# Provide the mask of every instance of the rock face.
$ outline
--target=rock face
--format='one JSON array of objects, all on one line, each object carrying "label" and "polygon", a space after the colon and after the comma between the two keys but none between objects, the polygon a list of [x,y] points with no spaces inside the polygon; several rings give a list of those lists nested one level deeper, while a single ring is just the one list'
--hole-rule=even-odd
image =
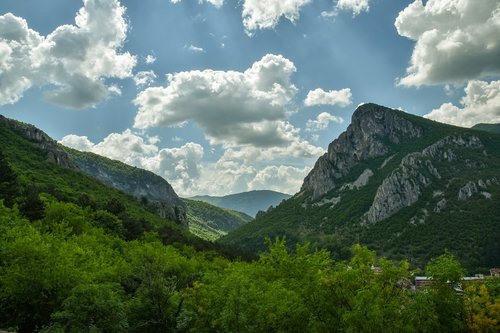
[{"label": "rock face", "polygon": [[149,171],[127,165],[117,161],[113,161],[98,155],[90,153],[75,152],[70,150],[70,156],[83,173],[99,180],[107,185],[139,198],[147,198],[156,208],[159,215],[163,218],[167,218],[176,222],[187,229],[188,225],[186,214],[186,207],[184,203],[177,195],[170,184],[163,178]]},{"label": "rock face", "polygon": [[47,160],[48,160],[64,168],[73,169],[78,169],[78,167],[71,159],[65,151],[61,149],[56,141],[51,138],[44,132],[34,126],[26,124],[0,116],[0,124],[5,126],[19,133],[26,138],[31,141],[33,145],[46,153]]},{"label": "rock face", "polygon": [[402,112],[374,104],[365,104],[358,107],[352,117],[352,121],[347,130],[329,145],[327,153],[320,157],[313,169],[305,179],[301,191],[310,192],[313,201],[336,187],[337,180],[345,176],[361,161],[389,154],[389,148],[387,143],[398,144],[403,139],[420,138],[423,134],[423,129],[406,118],[402,116]]},{"label": "rock face", "polygon": [[[366,215],[366,220],[371,223],[379,222],[393,215],[398,212],[403,208],[408,207],[416,203],[419,199],[424,189],[430,185],[434,179],[440,179],[442,178],[438,170],[432,163],[433,159],[449,163],[454,161],[456,156],[454,149],[464,148],[475,149],[482,149],[483,145],[477,136],[449,136],[440,140],[419,152],[410,153],[403,158],[398,168],[392,172],[390,176],[386,178],[377,190],[373,203]],[[470,182],[461,189],[458,196],[459,200],[465,200],[478,192],[475,183]],[[444,200],[444,204],[438,205],[438,211],[442,210],[446,204],[446,200]],[[430,177],[424,175],[428,173]]]}]

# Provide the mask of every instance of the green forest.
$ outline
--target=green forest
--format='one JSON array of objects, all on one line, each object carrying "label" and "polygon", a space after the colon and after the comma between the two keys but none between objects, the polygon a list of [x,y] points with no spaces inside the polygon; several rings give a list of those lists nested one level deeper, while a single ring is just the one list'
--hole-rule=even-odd
[{"label": "green forest", "polygon": [[[500,327],[500,279],[486,279],[482,284],[460,284],[465,271],[456,258],[447,252],[430,261],[423,272],[411,271],[408,261],[392,262],[380,257],[365,247],[353,245],[349,260],[334,261],[328,251],[316,249],[306,243],[288,251],[285,239],[268,240],[268,247],[258,258],[227,256],[228,249],[191,246],[189,239],[176,240],[164,235],[171,233],[147,220],[135,221],[127,213],[134,204],[111,200],[101,207],[93,200],[64,201],[45,191],[33,191],[11,168],[4,155],[0,153],[0,328],[21,333],[28,332],[465,332],[497,332]],[[415,291],[409,288],[416,273],[424,273],[432,277],[433,283],[427,290]],[[372,264],[381,268],[381,272],[373,271]]]},{"label": "green forest", "polygon": [[[428,263],[425,273],[433,277],[433,285],[425,291],[414,291],[408,288],[416,272],[410,270],[407,262],[392,262],[376,256],[374,252],[358,245],[352,247],[352,257],[347,261],[334,262],[327,251],[313,249],[307,244],[300,245],[293,251],[288,251],[284,240],[268,241],[268,250],[252,261],[228,260],[213,251],[197,251],[192,247],[179,244],[165,245],[157,232],[146,232],[137,240],[126,240],[111,229],[96,225],[94,213],[87,208],[41,196],[44,217],[31,222],[21,214],[16,206],[12,209],[0,204],[0,328],[18,332],[324,332],[496,332],[500,327],[500,280],[492,279],[480,284],[461,285],[464,291],[459,293],[455,290],[465,272],[457,260],[446,253]],[[380,274],[371,269],[373,263],[382,269]]]},{"label": "green forest", "polygon": [[[406,261],[390,261],[361,245],[352,245],[341,258],[307,243],[291,245],[289,239],[277,238],[267,239],[267,247],[258,256],[227,245],[200,239],[173,222],[160,218],[147,202],[110,188],[78,171],[62,168],[47,159],[45,153],[11,130],[0,127],[0,330],[23,333],[32,332],[498,332],[500,328],[500,279],[486,279],[479,283],[466,284],[460,279],[466,272],[459,260],[447,251],[428,262],[424,269],[417,270]],[[428,289],[414,291],[412,287],[415,275],[431,276],[433,283]],[[203,216],[207,214],[206,206],[198,204]]]}]

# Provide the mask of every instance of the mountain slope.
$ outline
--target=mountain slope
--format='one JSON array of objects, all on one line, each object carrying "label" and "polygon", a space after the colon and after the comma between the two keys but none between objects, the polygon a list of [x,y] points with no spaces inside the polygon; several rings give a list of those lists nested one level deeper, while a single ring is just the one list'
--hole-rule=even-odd
[{"label": "mountain slope", "polygon": [[161,177],[149,171],[127,165],[121,162],[88,152],[82,152],[67,147],[61,146],[61,147],[80,170],[86,174],[100,181],[109,186],[129,194],[137,198],[144,198],[156,207],[157,212],[161,216],[175,221],[187,229],[188,226],[186,215],[186,205],[177,195],[170,184]]},{"label": "mountain slope", "polygon": [[197,196],[190,198],[194,200],[203,201],[222,208],[226,208],[245,213],[251,216],[255,216],[260,211],[265,211],[271,206],[276,206],[283,200],[290,199],[290,195],[278,192],[266,190],[255,190],[241,193],[218,197],[216,196]]},{"label": "mountain slope", "polygon": [[500,135],[445,125],[399,111],[372,104],[364,104],[357,109],[347,130],[329,145],[328,152],[318,160],[314,168],[305,179],[300,192],[273,210],[222,238],[221,242],[237,244],[253,251],[263,249],[263,237],[285,236],[290,244],[307,240],[329,249],[339,257],[346,256],[346,246],[358,242],[369,246],[381,253],[395,259],[409,258],[414,265],[420,266],[430,258],[448,249],[460,258],[468,268],[484,269],[500,264]]},{"label": "mountain slope", "polygon": [[32,194],[38,200],[39,196],[50,202],[62,202],[75,204],[88,210],[89,214],[96,219],[92,222],[99,226],[110,229],[108,225],[102,223],[113,222],[111,232],[127,239],[135,239],[141,237],[144,232],[155,231],[164,242],[186,244],[201,250],[215,250],[227,256],[246,256],[232,248],[222,247],[194,236],[177,223],[165,216],[159,216],[157,207],[153,204],[144,202],[140,199],[117,189],[107,186],[102,182],[83,173],[63,148],[42,131],[33,126],[19,122],[0,116],[0,150],[17,176],[18,197],[14,201],[22,207],[24,200]]},{"label": "mountain slope", "polygon": [[495,133],[500,133],[500,124],[487,124],[481,123],[483,124],[478,124],[472,127],[474,129],[490,132]]},{"label": "mountain slope", "polygon": [[217,207],[202,201],[183,199],[187,207],[187,218],[189,225],[189,230],[194,234],[202,238],[209,240],[215,240],[235,229],[253,220],[253,218],[247,214],[224,208]]}]

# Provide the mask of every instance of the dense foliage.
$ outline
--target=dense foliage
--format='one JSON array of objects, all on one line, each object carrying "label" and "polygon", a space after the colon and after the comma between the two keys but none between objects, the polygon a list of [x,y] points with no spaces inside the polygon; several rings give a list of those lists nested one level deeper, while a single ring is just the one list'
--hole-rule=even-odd
[{"label": "dense foliage", "polygon": [[[127,241],[96,225],[91,210],[42,196],[46,217],[34,222],[24,219],[16,208],[10,209],[0,205],[0,328],[22,332],[327,332],[426,332],[449,331],[496,332],[500,327],[500,281],[496,279],[467,286],[463,295],[457,293],[453,287],[460,281],[463,269],[453,256],[446,254],[429,263],[426,272],[434,277],[434,284],[425,292],[408,289],[413,275],[407,262],[396,263],[377,258],[373,252],[358,245],[352,248],[353,257],[348,261],[333,262],[326,250],[314,250],[306,243],[289,252],[282,239],[269,244],[269,249],[253,262],[232,261],[224,259],[212,252],[197,252],[192,247],[164,245],[155,232],[147,232],[139,240]],[[373,263],[381,268],[381,274],[372,270]]]}]

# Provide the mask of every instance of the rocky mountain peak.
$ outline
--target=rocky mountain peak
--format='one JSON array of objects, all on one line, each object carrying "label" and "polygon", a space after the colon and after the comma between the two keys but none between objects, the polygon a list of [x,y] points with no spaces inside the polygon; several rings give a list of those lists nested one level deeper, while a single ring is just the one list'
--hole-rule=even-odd
[{"label": "rocky mountain peak", "polygon": [[350,172],[359,162],[376,157],[387,155],[392,144],[398,144],[405,139],[420,138],[423,134],[423,128],[412,121],[404,112],[388,108],[372,103],[359,105],[353,114],[352,121],[347,130],[329,145],[327,153],[320,157],[313,169],[305,179],[301,191],[311,192],[313,201],[336,187],[336,183]]}]

